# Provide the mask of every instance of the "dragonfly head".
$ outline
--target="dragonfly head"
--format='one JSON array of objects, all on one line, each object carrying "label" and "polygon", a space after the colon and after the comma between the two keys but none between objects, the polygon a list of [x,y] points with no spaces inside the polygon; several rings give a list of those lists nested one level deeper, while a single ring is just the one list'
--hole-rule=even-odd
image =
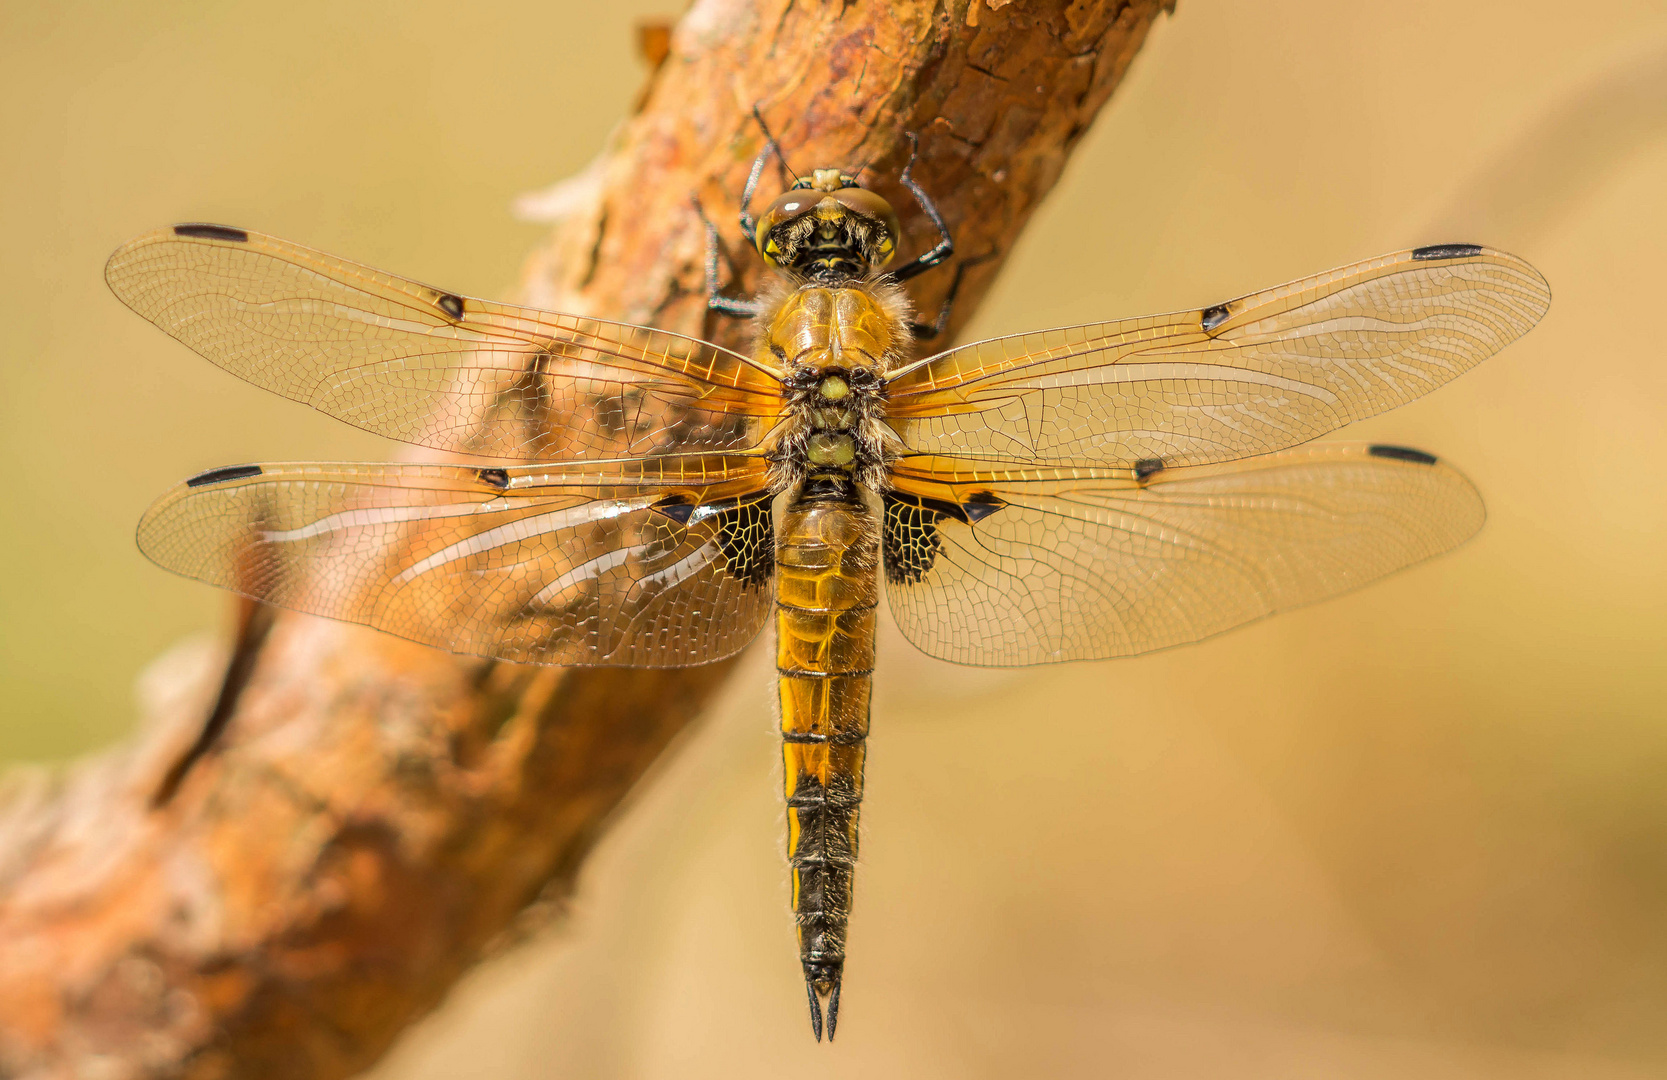
[{"label": "dragonfly head", "polygon": [[854,177],[836,169],[817,169],[772,202],[758,221],[756,234],[759,253],[769,264],[817,280],[855,278],[880,269],[894,256],[900,235],[899,220],[889,203],[877,194],[858,185]]}]

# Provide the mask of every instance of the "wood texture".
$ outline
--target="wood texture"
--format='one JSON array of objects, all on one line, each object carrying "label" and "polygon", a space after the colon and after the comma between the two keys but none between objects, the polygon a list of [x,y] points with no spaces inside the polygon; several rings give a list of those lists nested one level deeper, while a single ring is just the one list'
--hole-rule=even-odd
[{"label": "wood texture", "polygon": [[[264,634],[251,635],[224,733],[157,808],[151,801],[214,707],[228,660],[185,650],[155,671],[151,727],[136,742],[57,774],[12,776],[0,809],[0,1076],[336,1078],[367,1067],[485,951],[560,908],[586,852],[633,784],[722,682],[730,664],[666,671],[524,668],[451,656],[362,629],[281,613]],[[551,236],[526,262],[522,301],[559,310],[639,321],[744,347],[749,328],[704,310],[702,235],[691,192],[719,225],[748,292],[760,273],[735,228],[736,196],[762,140],[749,112],[757,105],[797,169],[868,162],[873,186],[898,206],[906,236],[902,259],[936,240],[923,215],[896,183],[909,130],[921,136],[915,176],[937,199],[958,243],[957,258],[994,254],[968,272],[951,332],[970,315],[1026,220],[1057,179],[1074,143],[1115,88],[1165,3],[1160,0],[965,0],[860,5],[773,0],[700,0],[680,22],[636,112],[585,181],[567,186]],[[932,314],[951,280],[953,263],[910,284],[918,306]]]}]

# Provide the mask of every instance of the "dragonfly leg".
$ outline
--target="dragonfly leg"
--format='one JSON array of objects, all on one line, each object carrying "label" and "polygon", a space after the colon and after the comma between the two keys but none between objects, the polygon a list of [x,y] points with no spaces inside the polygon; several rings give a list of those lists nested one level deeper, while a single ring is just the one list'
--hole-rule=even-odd
[{"label": "dragonfly leg", "polygon": [[940,238],[937,244],[911,262],[890,273],[894,281],[905,281],[940,264],[953,254],[954,246],[950,233],[933,201],[912,177],[912,168],[918,152],[918,137],[911,132],[905,134],[910,144],[910,155],[898,180],[916,199],[922,210],[937,230]]},{"label": "dragonfly leg", "polygon": [[948,325],[956,298],[965,272],[969,268],[992,259],[996,254],[996,250],[992,249],[982,254],[962,261],[957,266],[949,288],[945,296],[937,316],[932,323],[915,322],[911,324],[911,331],[916,340],[929,340],[944,332]]},{"label": "dragonfly leg", "polygon": [[719,267],[720,255],[728,263],[732,281],[739,276],[733,262],[723,248],[716,227],[705,215],[698,198],[694,196],[692,203],[705,228],[706,239],[705,271],[707,290],[707,303],[709,309],[737,318],[754,318],[760,310],[759,302],[724,295],[719,280]]},{"label": "dragonfly leg", "polygon": [[788,188],[788,176],[790,172],[779,144],[767,126],[756,103],[752,109],[752,115],[765,137],[766,143],[755,159],[743,189],[739,218],[742,231],[749,243],[756,246],[756,218],[750,211],[750,206],[767,160],[773,155],[777,165],[778,176],[784,189]]}]

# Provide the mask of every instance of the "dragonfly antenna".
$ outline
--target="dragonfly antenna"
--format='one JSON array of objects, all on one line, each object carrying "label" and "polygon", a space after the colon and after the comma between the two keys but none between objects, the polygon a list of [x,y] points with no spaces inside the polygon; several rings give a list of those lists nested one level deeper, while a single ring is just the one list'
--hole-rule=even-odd
[{"label": "dragonfly antenna", "polygon": [[860,166],[847,173],[854,179],[858,179],[865,170],[871,165],[878,155],[878,150],[865,159]]}]

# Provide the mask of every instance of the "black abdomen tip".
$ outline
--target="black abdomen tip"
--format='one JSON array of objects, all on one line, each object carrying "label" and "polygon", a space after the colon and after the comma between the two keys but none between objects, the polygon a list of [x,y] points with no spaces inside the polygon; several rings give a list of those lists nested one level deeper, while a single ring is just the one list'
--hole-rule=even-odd
[{"label": "black abdomen tip", "polygon": [[842,978],[843,960],[805,960],[803,964],[813,1032],[818,1042],[822,1041],[824,1028],[822,1001],[826,1001],[826,1032],[828,1041],[832,1042],[837,1026]]},{"label": "black abdomen tip", "polygon": [[1479,245],[1469,244],[1442,244],[1416,248],[1411,253],[1411,258],[1419,260],[1436,260],[1471,257],[1481,254],[1483,250]]},{"label": "black abdomen tip", "polygon": [[212,239],[235,242],[247,242],[248,234],[245,230],[207,223],[187,223],[174,226],[173,231],[178,236],[195,238]]},{"label": "black abdomen tip", "polygon": [[1434,456],[1416,449],[1385,444],[1370,445],[1368,452],[1372,456],[1426,465],[1436,464],[1438,459]]},{"label": "black abdomen tip", "polygon": [[227,481],[261,475],[263,469],[258,465],[241,465],[216,468],[206,471],[188,479],[185,484],[190,488],[197,488]]}]

